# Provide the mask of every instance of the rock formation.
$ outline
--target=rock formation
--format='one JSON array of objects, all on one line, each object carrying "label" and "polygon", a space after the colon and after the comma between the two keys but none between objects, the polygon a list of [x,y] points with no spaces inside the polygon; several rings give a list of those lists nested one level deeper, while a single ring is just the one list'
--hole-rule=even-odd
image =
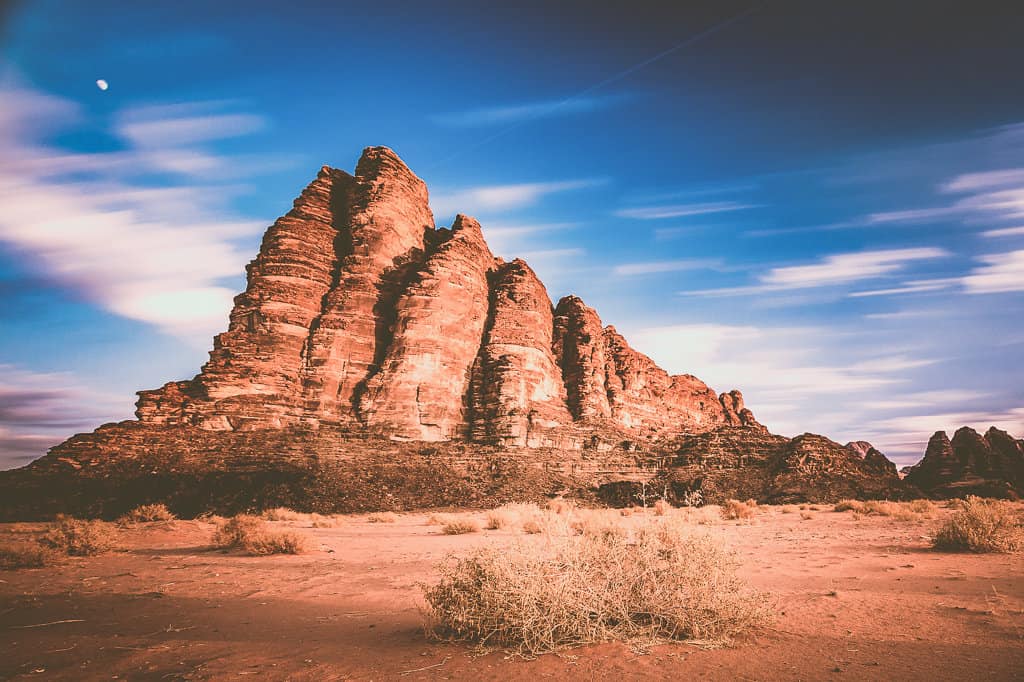
[{"label": "rock formation", "polygon": [[353,173],[325,167],[264,236],[258,255],[247,267],[247,289],[235,298],[227,329],[215,338],[209,359],[196,377],[139,393],[136,419],[75,436],[26,468],[0,474],[0,519],[61,512],[115,514],[144,501],[170,501],[184,514],[205,510],[226,512],[283,504],[319,511],[486,504],[567,492],[590,496],[604,484],[661,482],[681,491],[703,486],[708,494],[786,500],[898,494],[898,481],[891,463],[869,445],[844,447],[810,433],[792,440],[772,435],[755,419],[738,390],[718,394],[693,375],[670,375],[636,350],[577,296],[566,296],[554,306],[544,286],[525,261],[494,258],[475,219],[459,214],[450,228],[435,228],[425,186],[389,148],[366,148]]},{"label": "rock formation", "polygon": [[928,494],[937,497],[960,497],[970,494],[986,496],[1017,498],[1024,495],[1024,440],[1019,440],[993,426],[982,436],[969,426],[958,429],[951,442],[944,431],[938,431],[930,439],[923,459],[906,473],[906,481]]},{"label": "rock formation", "polygon": [[367,148],[352,175],[326,166],[294,203],[293,209],[268,229],[258,256],[248,267],[248,289],[236,298],[228,331],[216,337],[209,361],[195,378],[140,393],[136,417],[144,423],[193,425],[206,430],[253,430],[303,425],[350,424],[397,439],[436,441],[468,439],[514,446],[581,446],[586,434],[572,434],[573,428],[604,429],[646,439],[704,431],[723,425],[758,425],[737,391],[719,396],[693,375],[671,376],[631,346],[577,297],[565,297],[554,310],[545,288],[525,262],[505,263],[491,254],[476,220],[460,215],[450,229],[435,229],[426,187],[390,149]]},{"label": "rock formation", "polygon": [[863,455],[858,447],[843,446],[820,435],[807,433],[791,439],[771,434],[763,429],[723,427],[713,431],[678,438],[671,444],[676,456],[665,472],[667,482],[678,499],[691,491],[700,490],[705,501],[720,502],[730,498],[739,499],[753,498],[764,502],[781,503],[801,501],[824,502],[847,498],[897,498],[905,495],[894,464],[866,442]]}]

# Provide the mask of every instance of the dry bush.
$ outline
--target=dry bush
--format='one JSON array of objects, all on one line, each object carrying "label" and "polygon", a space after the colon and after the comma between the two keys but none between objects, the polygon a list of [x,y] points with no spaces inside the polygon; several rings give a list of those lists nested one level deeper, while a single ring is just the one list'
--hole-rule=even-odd
[{"label": "dry bush", "polygon": [[275,554],[298,554],[306,550],[306,539],[293,532],[275,532],[269,529],[262,519],[249,515],[238,515],[219,524],[214,533],[212,541],[214,546],[223,549],[239,549],[252,556],[261,556]]},{"label": "dry bush", "polygon": [[546,509],[557,514],[565,514],[570,513],[576,509],[576,503],[572,500],[568,500],[564,498],[558,497],[548,501],[546,505]]},{"label": "dry bush", "polygon": [[487,512],[486,517],[486,528],[489,530],[498,530],[509,526],[513,524],[517,518],[515,515],[506,512],[499,508]]},{"label": "dry bush", "polygon": [[924,499],[916,499],[906,504],[910,511],[915,513],[927,516],[932,516],[937,510],[935,503],[930,500]]},{"label": "dry bush", "polygon": [[369,523],[395,523],[399,518],[397,515],[391,512],[384,512],[371,514],[365,519]]},{"label": "dry bush", "polygon": [[833,511],[838,512],[852,511],[856,513],[865,513],[865,506],[862,501],[853,499],[843,499],[834,506]]},{"label": "dry bush", "polygon": [[669,523],[641,529],[632,538],[621,532],[595,533],[558,538],[541,544],[525,543],[509,548],[481,548],[462,559],[452,559],[442,566],[440,582],[425,589],[427,629],[438,638],[477,642],[482,646],[501,646],[522,654],[535,655],[568,647],[613,640],[649,643],[670,639],[722,642],[749,627],[766,622],[769,611],[762,596],[752,593],[736,574],[737,560],[709,538],[688,535]]},{"label": "dry bush", "polygon": [[970,496],[961,502],[960,510],[954,513],[936,532],[932,543],[937,549],[960,550],[975,552],[1011,552],[1024,549],[1024,525],[1015,506],[1011,503],[999,500],[990,500]]},{"label": "dry bush", "polygon": [[625,535],[627,530],[620,524],[622,520],[621,516],[609,516],[595,511],[580,515],[574,520],[570,522],[569,526],[572,532],[577,535],[598,534],[612,533],[616,534]]},{"label": "dry bush", "polygon": [[117,546],[117,535],[111,524],[96,520],[81,520],[59,514],[53,523],[39,540],[44,546],[64,554],[75,556],[90,556],[100,554],[113,549]]},{"label": "dry bush", "polygon": [[285,507],[278,507],[264,510],[260,516],[267,521],[296,521],[302,519],[305,515]]},{"label": "dry bush", "polygon": [[57,557],[54,551],[37,543],[19,542],[17,543],[5,543],[0,546],[0,570],[14,570],[24,568],[37,568],[51,564]]},{"label": "dry bush", "polygon": [[784,514],[794,513],[796,511],[796,507],[789,505],[785,505],[780,508],[780,512]]},{"label": "dry bush", "polygon": [[487,529],[494,530],[512,526],[522,518],[527,517],[531,517],[542,512],[536,504],[530,503],[509,503],[487,512],[486,519],[486,525]]},{"label": "dry bush", "polygon": [[543,527],[537,518],[526,519],[522,524],[522,529],[525,534],[538,534],[543,532]]},{"label": "dry bush", "polygon": [[745,502],[741,502],[734,499],[728,499],[722,505],[720,511],[722,518],[729,520],[736,519],[748,519],[753,517],[755,513],[755,509]]},{"label": "dry bush", "polygon": [[805,511],[800,513],[800,516],[802,520],[811,520],[814,516],[813,514],[807,511]]},{"label": "dry bush", "polygon": [[619,510],[620,515],[624,517],[628,517],[632,515],[633,514],[633,510],[629,508],[623,508]]},{"label": "dry bush", "polygon": [[117,521],[119,525],[130,525],[140,523],[171,521],[177,518],[168,508],[165,504],[159,503],[138,506],[122,516]]},{"label": "dry bush", "polygon": [[659,499],[654,503],[653,508],[654,514],[657,516],[663,516],[671,512],[673,508],[671,504],[665,500]]},{"label": "dry bush", "polygon": [[480,526],[476,520],[468,518],[454,518],[446,522],[442,527],[442,532],[447,535],[458,535],[462,534],[475,533],[480,531]]}]

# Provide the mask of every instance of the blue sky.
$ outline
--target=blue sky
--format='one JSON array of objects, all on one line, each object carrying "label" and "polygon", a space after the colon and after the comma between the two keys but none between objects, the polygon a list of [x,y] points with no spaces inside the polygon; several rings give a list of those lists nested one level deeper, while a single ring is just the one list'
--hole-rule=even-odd
[{"label": "blue sky", "polygon": [[6,5],[0,20],[0,466],[21,465],[71,433],[132,416],[135,391],[194,375],[225,318],[262,233],[324,163],[351,170],[363,146],[390,145],[428,183],[438,224],[449,224],[456,210],[477,216],[497,254],[528,259],[555,298],[575,292],[669,371],[694,373],[719,390],[741,388],[755,412],[774,432],[870,440],[903,465],[917,460],[933,430],[994,424],[1024,436],[1024,324],[1024,91],[1018,85],[1024,17],[1017,11],[966,3],[631,3],[611,8],[585,3],[290,3],[148,3],[40,1]]}]

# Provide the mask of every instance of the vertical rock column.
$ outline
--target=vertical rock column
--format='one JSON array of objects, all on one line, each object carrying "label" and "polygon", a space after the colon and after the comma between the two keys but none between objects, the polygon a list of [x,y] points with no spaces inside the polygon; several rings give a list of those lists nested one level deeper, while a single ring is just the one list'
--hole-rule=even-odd
[{"label": "vertical rock column", "polygon": [[566,392],[561,373],[552,351],[553,316],[552,305],[544,286],[524,261],[517,259],[500,267],[492,281],[489,327],[473,372],[473,405],[472,436],[474,440],[513,446],[539,447],[560,442],[552,430],[571,424],[573,420],[566,405]]},{"label": "vertical rock column", "polygon": [[557,361],[561,368],[567,393],[567,404],[573,416],[578,420],[598,420],[610,418],[611,412],[606,387],[606,360],[601,321],[596,312],[575,296],[568,296],[561,299],[556,307],[554,321],[553,348]]},{"label": "vertical rock column", "polygon": [[247,289],[235,299],[228,330],[215,338],[209,360],[196,378],[189,382],[176,382],[156,391],[141,392],[137,415],[143,421],[195,424],[210,429],[276,428],[298,420],[302,404],[299,380],[303,349],[311,325],[320,313],[322,299],[331,287],[338,260],[335,246],[340,234],[334,218],[339,206],[345,204],[353,179],[343,171],[323,167],[315,180],[295,200],[292,211],[277,220],[265,233],[258,256],[247,267]]},{"label": "vertical rock column", "polygon": [[332,288],[323,300],[323,314],[314,322],[304,354],[304,393],[307,412],[311,418],[338,421],[355,420],[355,407],[369,377],[376,372],[390,341],[396,302],[410,275],[423,264],[426,235],[434,229],[433,217],[429,208],[427,187],[389,148],[373,147],[365,150],[358,163],[345,222],[348,236]]},{"label": "vertical rock column", "polygon": [[464,437],[468,429],[466,404],[472,367],[481,344],[488,312],[488,273],[494,266],[494,259],[483,238],[479,224],[474,219],[458,215],[449,236],[428,259],[423,269],[398,299],[392,339],[379,371],[371,377],[359,403],[360,416],[368,426],[398,439],[433,441]]}]

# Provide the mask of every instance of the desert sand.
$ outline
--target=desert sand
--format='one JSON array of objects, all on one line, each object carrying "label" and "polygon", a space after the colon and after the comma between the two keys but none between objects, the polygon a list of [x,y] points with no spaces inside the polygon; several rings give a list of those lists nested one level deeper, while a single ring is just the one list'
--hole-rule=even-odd
[{"label": "desert sand", "polygon": [[[294,529],[309,537],[311,552],[296,556],[250,557],[211,549],[212,522],[175,521],[144,524],[119,530],[122,550],[94,557],[67,559],[52,567],[0,572],[0,678],[78,680],[193,680],[226,679],[312,680],[716,679],[757,680],[1020,679],[1024,667],[1024,554],[951,554],[930,549],[929,534],[948,509],[939,509],[934,518],[910,521],[833,512],[829,505],[817,508],[761,507],[752,521],[722,521],[711,508],[696,514],[674,509],[667,517],[655,517],[650,510],[620,519],[624,525],[675,520],[721,539],[742,558],[744,577],[774,600],[777,616],[772,626],[744,635],[725,648],[707,649],[679,642],[640,650],[617,642],[591,646],[526,660],[497,651],[482,655],[465,645],[430,641],[422,630],[420,584],[434,580],[438,561],[480,545],[545,541],[512,528],[449,537],[428,522],[429,513],[400,514],[394,523],[370,523],[367,516],[331,516],[332,527],[312,527],[309,519],[271,522],[272,527]],[[41,524],[0,525],[0,541],[38,532]],[[482,521],[482,512],[461,512]]]}]

